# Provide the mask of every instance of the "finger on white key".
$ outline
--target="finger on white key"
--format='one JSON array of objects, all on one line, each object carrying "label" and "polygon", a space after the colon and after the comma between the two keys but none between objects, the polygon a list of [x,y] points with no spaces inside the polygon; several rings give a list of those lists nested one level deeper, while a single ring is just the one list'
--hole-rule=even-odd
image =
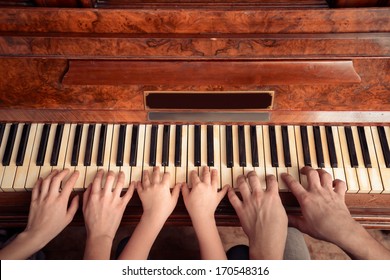
[{"label": "finger on white key", "polygon": [[269,127],[268,125],[264,125],[263,128],[263,136],[264,150],[265,166],[265,170],[266,176],[273,175],[277,178],[277,174],[276,167],[274,167],[272,163],[271,150],[271,144],[270,140]]},{"label": "finger on white key", "polygon": [[259,177],[261,186],[264,189],[266,189],[266,182],[265,161],[265,156],[263,138],[263,127],[259,125],[255,126],[251,126],[251,137],[253,137],[252,141],[256,141],[257,143],[258,158],[258,166],[254,166],[256,167],[254,168],[256,172]]},{"label": "finger on white key", "polygon": [[[168,139],[168,145],[164,143],[164,150],[163,154],[168,158],[166,166],[165,163],[163,159],[164,168],[164,172],[170,174],[170,183],[169,181],[170,188],[172,188],[176,185],[176,181],[175,154],[175,134],[176,126],[174,125],[169,125],[169,130],[168,127],[164,127],[164,141],[165,142],[167,137]],[[168,147],[167,151],[165,151],[167,145]]]},{"label": "finger on white key", "polygon": [[187,182],[189,187],[193,187],[191,185],[190,176],[192,171],[194,170],[198,175],[199,173],[199,169],[197,165],[196,167],[195,156],[195,125],[189,125],[188,128],[188,152],[187,171]]},{"label": "finger on white key", "polygon": [[[278,162],[278,167],[276,168],[277,172],[277,176],[278,186],[280,192],[287,192],[288,190],[287,186],[284,181],[281,177],[281,174],[286,173],[288,173],[288,169],[286,165],[285,158],[286,153],[289,153],[289,146],[284,149],[283,144],[282,128],[280,125],[276,125],[275,128],[276,145]],[[290,159],[290,154],[286,157]],[[288,141],[285,142],[288,143]]]},{"label": "finger on white key", "polygon": [[381,143],[379,136],[378,127],[373,126],[371,128],[373,139],[373,140],[375,147],[376,154],[378,162],[378,165],[382,180],[383,186],[383,193],[390,193],[390,168],[387,168]]},{"label": "finger on white key", "polygon": [[239,159],[240,155],[239,152],[240,148],[240,144],[244,147],[242,147],[243,151],[245,148],[245,141],[240,141],[243,142],[239,144],[239,140],[238,125],[232,125],[232,131],[233,157],[232,176],[234,188],[238,188],[237,183],[237,178],[242,175],[243,175],[243,166],[239,166],[241,165]]},{"label": "finger on white key", "polygon": [[226,136],[226,126],[221,124],[220,129],[220,138],[221,158],[221,174],[221,178],[220,183],[221,181],[221,186],[229,185],[233,187],[232,174],[231,168],[228,167],[227,149]]},{"label": "finger on white key", "polygon": [[383,190],[383,184],[381,178],[379,165],[378,160],[376,155],[375,146],[373,139],[372,132],[371,134],[371,129],[369,126],[365,126],[364,129],[364,133],[367,141],[367,145],[371,164],[371,168],[368,168],[368,171],[371,184],[371,189],[370,193],[381,193]]},{"label": "finger on white key", "polygon": [[[363,148],[360,142],[360,138],[359,136],[358,129],[355,125],[351,127],[352,130],[354,143],[355,145],[356,154],[358,162],[358,166],[356,169],[359,185],[359,193],[369,193],[371,190],[371,184],[369,179],[368,170],[366,169],[363,157]],[[365,135],[361,136],[366,140]]]},{"label": "finger on white key", "polygon": [[85,186],[87,187],[91,184],[92,184],[95,177],[97,173],[98,168],[97,166],[97,162],[99,146],[100,137],[99,137],[102,130],[102,124],[96,124],[93,126],[90,125],[89,129],[88,127],[88,136],[90,143],[91,141],[90,146],[88,144],[88,150],[87,148],[88,153],[84,159],[84,165],[86,166],[85,181]]}]

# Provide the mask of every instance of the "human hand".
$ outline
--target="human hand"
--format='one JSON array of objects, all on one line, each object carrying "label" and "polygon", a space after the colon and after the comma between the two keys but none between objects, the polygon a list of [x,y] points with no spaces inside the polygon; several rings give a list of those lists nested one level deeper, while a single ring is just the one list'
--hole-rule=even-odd
[{"label": "human hand", "polygon": [[27,226],[24,232],[41,244],[39,247],[43,247],[63,230],[72,220],[78,208],[79,197],[75,196],[72,200],[68,208],[68,204],[70,195],[79,175],[78,171],[76,171],[71,175],[67,181],[63,183],[62,190],[60,189],[62,180],[66,177],[70,170],[66,169],[61,171],[53,170],[45,179],[39,178],[33,188],[30,209]]},{"label": "human hand", "polygon": [[277,182],[275,176],[267,176],[267,190],[263,190],[256,172],[252,171],[247,174],[247,181],[244,175],[237,178],[237,184],[241,194],[242,201],[236,194],[233,188],[229,188],[228,197],[238,216],[243,229],[247,235],[249,240],[250,258],[255,259],[282,259],[287,235],[287,216],[279,195]]},{"label": "human hand", "polygon": [[197,171],[192,171],[190,175],[190,184],[192,187],[190,190],[186,183],[183,185],[182,192],[185,205],[188,212],[190,216],[193,221],[201,221],[207,219],[214,219],[214,214],[217,207],[220,202],[225,195],[228,189],[229,188],[225,187],[220,191],[218,191],[219,183],[218,173],[216,169],[212,169],[210,174],[208,167],[203,167],[201,179],[196,172]]},{"label": "human hand", "polygon": [[83,194],[83,211],[87,234],[88,238],[107,238],[112,241],[114,238],[121,221],[125,209],[133,194],[134,188],[134,183],[131,183],[125,194],[121,198],[121,193],[124,186],[125,176],[123,172],[119,173],[116,184],[114,185],[116,177],[113,171],[109,171],[104,186],[102,184],[104,170],[100,169],[97,173],[92,183]]},{"label": "human hand", "polygon": [[161,176],[159,167],[154,167],[152,175],[150,175],[148,171],[144,171],[143,176],[143,182],[138,182],[136,188],[142,203],[143,209],[143,218],[151,218],[155,221],[158,221],[162,223],[166,223],[165,222],[173,211],[177,203],[178,198],[180,191],[181,184],[175,185],[171,193],[169,184],[170,180],[170,176],[169,172],[165,173]]},{"label": "human hand", "polygon": [[289,222],[292,226],[297,228],[301,231],[310,235],[315,238],[335,243],[344,237],[343,232],[349,235],[351,231],[357,224],[352,218],[344,200],[345,199],[346,185],[343,181],[339,180],[332,181],[331,175],[322,169],[316,170],[310,167],[305,167],[301,169],[301,173],[307,176],[308,185],[306,190],[295,178],[287,174],[282,174],[282,178],[288,187],[297,199],[301,207],[302,217],[296,216],[289,216]]}]

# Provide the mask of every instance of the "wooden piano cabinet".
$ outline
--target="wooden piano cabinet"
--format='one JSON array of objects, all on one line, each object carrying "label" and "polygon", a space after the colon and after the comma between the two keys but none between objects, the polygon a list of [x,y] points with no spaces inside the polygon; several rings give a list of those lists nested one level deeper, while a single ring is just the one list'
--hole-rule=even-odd
[{"label": "wooden piano cabinet", "polygon": [[[146,1],[136,0],[122,8],[119,1],[81,1],[76,1],[79,8],[10,7],[0,9],[0,122],[145,123],[150,123],[145,102],[145,92],[245,92],[268,91],[274,93],[272,107],[259,111],[268,114],[268,120],[251,124],[341,124],[390,125],[390,8],[328,8],[324,0],[298,1],[302,4],[288,4],[295,1],[240,1],[226,0],[204,1],[166,0]],[[369,194],[347,195],[346,200],[353,217],[367,227],[378,228],[390,228],[390,195]],[[27,192],[0,193],[0,226],[26,226],[31,193]],[[218,225],[238,225],[238,219],[228,200],[224,199],[216,211]],[[138,223],[142,210],[140,200],[135,195],[127,208],[123,220],[124,225]],[[181,200],[166,224],[189,224],[190,220]],[[288,214],[299,214],[298,202],[288,193],[280,193]],[[26,1],[16,1],[28,5],[63,5],[64,1]],[[73,223],[82,225],[83,219],[79,210]],[[180,9],[173,8],[172,3],[177,4]]]}]

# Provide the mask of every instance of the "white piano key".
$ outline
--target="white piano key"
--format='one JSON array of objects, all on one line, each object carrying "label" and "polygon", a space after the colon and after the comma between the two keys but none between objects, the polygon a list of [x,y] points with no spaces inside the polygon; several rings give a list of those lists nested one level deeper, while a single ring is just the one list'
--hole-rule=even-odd
[{"label": "white piano key", "polygon": [[37,166],[37,159],[39,147],[39,144],[41,140],[41,137],[44,124],[43,123],[39,123],[38,125],[37,123],[37,129],[35,134],[34,143],[32,150],[32,153],[30,158],[30,162],[28,166],[28,171],[26,181],[25,189],[31,191],[39,177],[39,174],[40,166]]},{"label": "white piano key", "polygon": [[146,142],[146,133],[145,135],[146,126],[142,124],[142,126],[140,123],[139,128],[138,135],[137,156],[136,166],[132,166],[131,169],[131,181],[137,182],[142,180],[142,175],[144,158],[145,156],[144,151],[144,147],[146,147],[145,140]]},{"label": "white piano key", "polygon": [[266,176],[270,175],[274,175],[277,179],[277,174],[276,167],[272,167],[271,152],[269,134],[269,126],[267,125],[263,125],[263,136],[264,150],[265,166],[265,170]]},{"label": "white piano key", "polygon": [[207,125],[201,125],[201,167],[207,166]]},{"label": "white piano key", "polygon": [[116,164],[118,148],[118,143],[120,127],[120,124],[114,124],[113,127],[113,134],[111,144],[111,149],[110,154],[109,165],[108,170],[113,171],[115,174],[116,175],[118,174],[120,170],[120,166],[117,166]]},{"label": "white piano key", "polygon": [[156,156],[156,166],[159,167],[160,167],[160,172],[162,173],[164,170],[164,168],[162,168],[162,159],[163,141],[163,137],[164,125],[158,125],[157,143]]},{"label": "white piano key", "polygon": [[[213,125],[213,130],[214,142],[213,140],[214,146],[214,166],[211,168],[216,169],[220,174],[221,163],[221,159],[220,140],[220,130],[218,125]],[[220,189],[221,188],[223,187],[221,180],[219,180]]]},{"label": "white piano key", "polygon": [[57,124],[51,124],[48,138],[46,151],[44,159],[43,164],[40,169],[39,177],[44,178],[45,178],[50,174],[52,170],[52,166],[50,165],[50,161],[53,148]]},{"label": "white piano key", "polygon": [[11,126],[11,123],[7,123],[5,127],[3,137],[0,148],[0,184],[1,184],[3,177],[5,168],[6,167],[2,165],[1,161],[3,158],[5,151],[10,130]]},{"label": "white piano key", "polygon": [[124,189],[128,189],[128,187],[131,181],[131,175],[130,156],[131,142],[133,125],[129,124],[127,125],[126,126],[126,134],[125,141],[124,146],[125,144],[124,151],[123,164],[120,168],[120,172],[121,170],[123,172],[125,176]]},{"label": "white piano key", "polygon": [[348,193],[357,193],[359,190],[359,184],[355,168],[352,167],[351,164],[349,156],[348,148],[344,127],[339,126],[338,129],[340,142],[341,152],[343,157],[343,161],[346,178],[347,190]]},{"label": "white piano key", "polygon": [[176,169],[174,164],[175,158],[175,134],[176,126],[174,125],[170,125],[169,149],[168,162],[168,166],[165,166],[164,168],[164,172],[168,172],[170,175],[170,187],[173,188],[176,184]]},{"label": "white piano key", "polygon": [[370,181],[371,185],[371,189],[370,193],[379,193],[383,192],[383,185],[380,173],[380,171],[377,157],[376,156],[375,145],[373,139],[372,132],[371,134],[371,129],[368,125],[364,127],[364,131],[366,138],[370,156],[371,164],[372,167],[367,169],[368,171]]},{"label": "white piano key", "polygon": [[144,152],[143,163],[143,171],[148,171],[149,173],[149,175],[151,175],[153,171],[153,166],[150,166],[149,162],[150,158],[150,153],[151,135],[152,125],[148,124],[145,128],[146,129],[145,134]]},{"label": "white piano key", "polygon": [[313,128],[313,126],[307,126],[308,139],[309,143],[309,147],[311,163],[311,167],[315,169],[316,169],[320,168],[318,166],[316,152],[314,135]]},{"label": "white piano key", "polygon": [[103,166],[98,166],[98,169],[102,169],[105,171],[105,175],[102,181],[102,186],[104,186],[106,177],[107,176],[107,172],[109,169],[110,163],[111,147],[113,139],[113,135],[114,125],[112,124],[107,124],[107,130],[105,146],[104,153],[104,159]]},{"label": "white piano key", "polygon": [[96,124],[94,133],[93,144],[91,154],[91,164],[90,166],[86,166],[85,179],[85,185],[86,189],[90,184],[92,184],[95,177],[98,169],[97,164],[98,151],[100,131],[101,131],[102,124]]},{"label": "white piano key", "polygon": [[221,161],[221,167],[220,171],[221,175],[221,184],[222,186],[229,185],[233,187],[233,183],[232,172],[231,168],[227,168],[226,148],[226,126],[221,124],[220,129],[220,141]]},{"label": "white piano key", "polygon": [[324,170],[329,173],[332,177],[332,180],[334,177],[333,170],[331,166],[328,147],[326,135],[325,126],[321,126],[319,127],[320,129],[321,139],[323,152],[324,162],[324,168],[321,168]]},{"label": "white piano key", "polygon": [[[294,126],[295,134],[295,138],[297,155],[298,169],[300,170],[305,166],[303,148],[302,143],[302,139],[300,130],[300,126]],[[307,188],[308,186],[307,179],[306,175],[304,175],[299,172],[299,180],[301,184],[304,188]]]},{"label": "white piano key", "polygon": [[250,126],[248,125],[244,125],[245,142],[246,154],[246,167],[243,168],[243,173],[246,177],[249,172],[254,171],[254,168],[252,163],[251,144]]},{"label": "white piano key", "polygon": [[182,129],[181,156],[181,166],[179,167],[175,167],[176,179],[176,183],[184,183],[188,180],[186,180],[187,176],[187,156],[188,148],[187,150],[188,140],[188,126],[186,125],[182,125]]},{"label": "white piano key", "polygon": [[190,187],[191,187],[190,176],[191,173],[194,169],[199,175],[199,169],[196,165],[195,167],[195,155],[194,151],[195,143],[194,139],[195,131],[195,126],[193,125],[188,125],[188,152],[187,171],[187,182],[189,186]]},{"label": "white piano key", "polygon": [[22,134],[23,127],[24,123],[19,123],[15,139],[15,141],[13,149],[11,156],[10,164],[9,165],[4,167],[4,173],[3,178],[1,182],[1,189],[5,192],[12,192],[14,191],[13,187],[16,171],[17,170],[16,161],[18,150],[19,147]]},{"label": "white piano key", "polygon": [[371,186],[370,182],[367,168],[365,168],[362,151],[360,143],[358,131],[356,126],[352,126],[351,128],[352,130],[354,141],[355,148],[358,162],[358,167],[354,169],[356,169],[359,185],[359,193],[369,193],[371,190]]},{"label": "white piano key", "polygon": [[28,173],[29,166],[33,151],[34,146],[34,142],[36,135],[37,128],[37,124],[31,124],[29,136],[27,142],[25,157],[22,165],[17,168],[14,182],[13,187],[15,191],[26,191],[25,186]]},{"label": "white piano key", "polygon": [[344,163],[343,156],[341,151],[341,147],[339,135],[337,126],[331,126],[335,146],[335,150],[337,161],[338,167],[334,168],[333,169],[334,179],[338,179],[343,181],[346,182],[346,174],[344,168]]},{"label": "white piano key", "polygon": [[255,171],[259,177],[261,186],[264,189],[266,189],[266,179],[265,160],[265,153],[263,137],[263,128],[260,124],[256,126],[256,131],[257,141],[258,151],[259,167],[254,167]]},{"label": "white piano key", "polygon": [[299,170],[298,160],[297,153],[297,148],[295,139],[295,135],[294,126],[287,126],[288,133],[289,139],[290,155],[291,163],[291,167],[289,167],[287,168],[287,172],[297,180],[299,180],[300,175]]},{"label": "white piano key", "polygon": [[376,155],[378,162],[379,170],[381,175],[383,186],[383,193],[390,193],[390,168],[387,168],[386,165],[383,155],[382,149],[378,133],[377,127],[373,126],[371,128],[373,139],[373,140],[375,147]]},{"label": "white piano key", "polygon": [[85,190],[84,189],[89,186],[85,186],[85,184],[86,166],[84,166],[84,158],[86,149],[87,141],[88,129],[88,125],[84,123],[82,130],[82,135],[80,144],[79,157],[78,163],[76,167],[75,165],[75,170],[79,171],[79,176],[75,184],[74,189],[74,190],[79,191]]},{"label": "white piano key", "polygon": [[276,125],[275,128],[275,133],[277,146],[277,150],[279,167],[276,168],[277,173],[277,177],[279,189],[280,192],[287,192],[288,188],[283,180],[282,181],[281,174],[284,173],[288,173],[288,169],[285,165],[284,155],[283,144],[282,134],[281,127],[280,125]]},{"label": "white piano key", "polygon": [[238,133],[238,125],[232,125],[233,147],[233,159],[232,176],[233,184],[234,188],[238,188],[237,183],[237,178],[241,175],[243,175],[243,167],[240,166],[239,157],[239,152]]}]

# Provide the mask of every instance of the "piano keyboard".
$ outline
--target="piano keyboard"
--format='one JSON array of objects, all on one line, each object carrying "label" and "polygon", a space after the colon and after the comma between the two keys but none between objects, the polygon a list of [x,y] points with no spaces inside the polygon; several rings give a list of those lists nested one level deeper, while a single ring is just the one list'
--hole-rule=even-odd
[{"label": "piano keyboard", "polygon": [[389,126],[291,126],[269,125],[180,125],[122,124],[61,124],[23,123],[0,123],[0,187],[3,192],[31,190],[38,177],[45,177],[54,169],[67,168],[81,172],[74,190],[82,190],[90,184],[99,168],[125,173],[127,182],[141,180],[143,170],[152,170],[155,165],[171,173],[171,184],[187,181],[189,173],[194,169],[197,173],[203,165],[219,169],[221,186],[229,184],[234,186],[236,177],[254,170],[261,176],[262,186],[266,186],[265,175],[274,174],[279,182],[280,191],[287,191],[287,188],[280,178],[281,173],[286,172],[299,179],[303,185],[307,184],[305,176],[299,175],[299,169],[305,165],[324,169],[332,175],[334,179],[341,179],[347,183],[347,191],[351,193],[390,193],[390,153],[389,148],[390,130]]}]

